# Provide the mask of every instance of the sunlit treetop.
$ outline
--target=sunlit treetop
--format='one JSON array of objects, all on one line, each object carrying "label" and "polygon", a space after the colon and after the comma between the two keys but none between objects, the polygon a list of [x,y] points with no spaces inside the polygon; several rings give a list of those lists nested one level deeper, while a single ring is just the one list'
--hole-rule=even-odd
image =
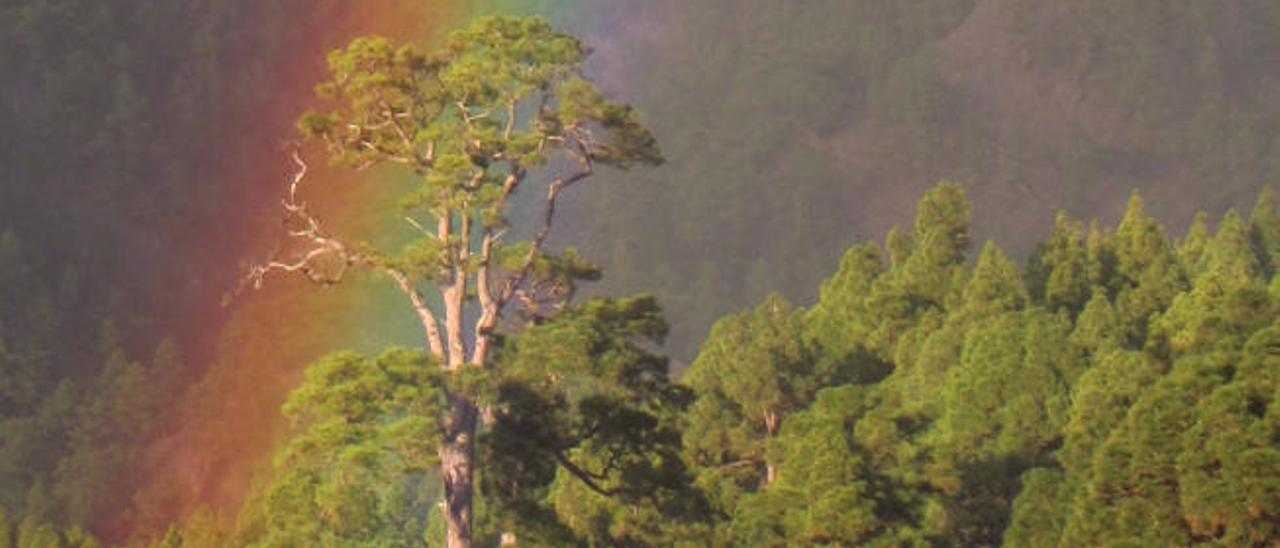
[{"label": "sunlit treetop", "polygon": [[477,170],[503,164],[514,169],[542,166],[559,150],[583,155],[594,162],[621,167],[662,161],[653,138],[638,122],[630,106],[608,100],[583,76],[582,65],[590,52],[577,38],[555,32],[544,20],[488,18],[450,35],[445,48],[425,55],[408,46],[396,46],[388,38],[368,37],[353,41],[347,49],[333,52],[328,59],[333,78],[317,87],[320,96],[343,100],[343,107],[325,114],[310,112],[299,122],[304,135],[322,137],[339,163],[361,167],[384,161],[404,163],[432,176],[433,184],[451,183],[470,188],[505,180],[501,176],[476,180]]},{"label": "sunlit treetop", "polygon": [[[483,365],[488,349],[488,335],[513,302],[527,318],[536,322],[562,309],[574,293],[576,281],[599,278],[599,268],[568,250],[561,257],[544,252],[560,192],[594,175],[599,164],[621,169],[663,161],[656,142],[630,106],[606,98],[584,73],[583,65],[590,52],[577,38],[556,31],[542,19],[482,18],[449,36],[444,47],[425,53],[382,37],[362,37],[328,56],[331,77],[316,89],[330,103],[327,112],[307,112],[298,123],[303,136],[321,142],[335,164],[362,169],[389,163],[407,166],[422,182],[399,198],[407,222],[423,236],[395,254],[357,247],[328,234],[295,195],[306,167],[303,162],[285,206],[296,228],[290,234],[304,248],[285,260],[276,260],[250,273],[256,286],[269,271],[303,272],[314,281],[335,283],[347,266],[373,267],[389,275],[414,302],[434,353],[451,367],[465,361]],[[512,195],[527,184],[545,185],[545,211],[526,242],[509,242],[503,238],[510,225],[509,206]],[[441,334],[416,285],[423,281],[432,285],[443,295],[446,333]],[[474,353],[460,334],[461,309],[474,298],[480,306]]]}]

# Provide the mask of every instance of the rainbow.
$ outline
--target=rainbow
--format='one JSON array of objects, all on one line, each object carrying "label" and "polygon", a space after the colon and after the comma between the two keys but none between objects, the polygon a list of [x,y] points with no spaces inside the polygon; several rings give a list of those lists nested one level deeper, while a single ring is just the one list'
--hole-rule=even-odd
[{"label": "rainbow", "polygon": [[[200,378],[171,410],[174,426],[146,450],[146,476],[135,495],[133,508],[100,519],[92,528],[111,544],[159,531],[205,506],[225,517],[234,516],[255,479],[270,469],[270,456],[287,429],[278,409],[308,363],[338,348],[371,351],[393,344],[417,344],[411,312],[387,283],[356,274],[337,286],[321,288],[299,279],[275,277],[260,291],[242,293],[220,310],[209,297],[198,306],[186,303],[180,315],[190,318],[170,328],[195,332],[180,339],[202,341],[204,349],[188,359],[201,369]],[[325,77],[324,55],[363,34],[377,34],[429,48],[446,33],[475,16],[490,14],[540,15],[563,25],[572,12],[581,25],[580,10],[591,9],[579,0],[341,0],[322,4],[327,11],[302,17],[308,28],[286,34],[298,38],[271,52],[268,65],[281,68],[269,78],[269,99],[236,105],[238,95],[208,112],[236,113],[237,119],[222,121],[224,149],[212,152],[226,158],[225,166],[210,178],[213,184],[230,185],[224,203],[215,205],[224,220],[219,229],[181,260],[202,261],[212,280],[225,280],[223,290],[231,290],[247,263],[266,257],[283,239],[278,203],[293,167],[281,145],[294,136],[293,123],[301,113],[314,105],[312,87]],[[326,166],[319,152],[312,152],[304,197],[334,232],[372,240],[405,227],[381,227],[369,219],[386,219],[405,177],[393,170],[358,174]]]}]

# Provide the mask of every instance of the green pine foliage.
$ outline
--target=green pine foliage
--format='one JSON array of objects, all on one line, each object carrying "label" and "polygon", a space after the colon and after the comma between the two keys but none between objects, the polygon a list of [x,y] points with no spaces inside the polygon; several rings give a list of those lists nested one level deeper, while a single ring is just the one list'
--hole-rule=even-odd
[{"label": "green pine foliage", "polygon": [[331,355],[314,364],[282,409],[294,427],[288,444],[278,452],[273,472],[259,484],[232,527],[204,511],[157,540],[155,546],[437,546],[443,529],[437,506],[442,494],[435,472],[438,460],[435,432],[447,413],[447,393],[466,393],[489,412],[475,449],[480,457],[477,542],[494,546],[506,535],[515,535],[521,544],[537,546],[588,545],[654,546],[705,537],[706,507],[681,456],[680,420],[691,394],[668,377],[667,361],[650,350],[666,334],[667,326],[652,297],[589,301],[503,342],[500,373],[450,373],[421,351],[397,348],[372,359],[351,352]]},{"label": "green pine foliage", "polygon": [[428,446],[435,425],[431,419],[439,414],[444,400],[435,365],[415,351],[391,350],[372,361],[351,353],[331,355],[309,369],[304,384],[293,393],[283,410],[300,431],[277,456],[277,474],[254,498],[240,516],[237,544],[247,546],[324,545],[335,546],[367,546],[410,545],[421,540],[428,499],[421,495],[421,477],[436,460],[435,448]]},{"label": "green pine foliage", "polygon": [[[684,379],[698,397],[686,424],[686,450],[721,521],[709,530],[709,543],[735,545],[937,545],[942,546],[1269,545],[1280,539],[1275,517],[1280,510],[1275,381],[1271,354],[1280,324],[1265,235],[1273,214],[1265,192],[1249,221],[1229,212],[1212,233],[1203,214],[1175,244],[1135,193],[1120,224],[1113,229],[1059,215],[1045,243],[1021,268],[990,242],[973,261],[967,260],[969,206],[961,186],[944,183],[923,197],[914,230],[890,233],[887,258],[872,244],[853,246],[811,310],[800,311],[798,331],[769,328],[766,314],[779,301],[773,296],[753,313],[720,320]],[[708,380],[734,372],[753,386],[772,386],[809,379],[815,370],[795,365],[786,350],[808,343],[810,363],[884,368],[881,374],[822,376],[809,394],[788,406],[775,437],[745,414],[747,403],[771,401],[754,390],[725,390],[732,382]],[[764,461],[740,471],[734,463],[763,457]]]}]

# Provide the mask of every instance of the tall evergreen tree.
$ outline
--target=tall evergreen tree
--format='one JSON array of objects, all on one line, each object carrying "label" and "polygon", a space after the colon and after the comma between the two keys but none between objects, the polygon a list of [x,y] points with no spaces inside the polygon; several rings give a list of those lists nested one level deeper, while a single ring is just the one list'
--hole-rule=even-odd
[{"label": "tall evergreen tree", "polygon": [[[598,269],[569,252],[557,257],[545,249],[561,192],[588,179],[605,166],[624,168],[662,161],[654,140],[630,107],[607,99],[586,77],[582,68],[589,51],[580,41],[537,19],[485,18],[451,34],[444,49],[424,54],[381,38],[360,38],[328,58],[332,78],[317,89],[338,102],[336,111],[307,114],[298,123],[304,134],[322,142],[335,162],[357,168],[403,163],[418,177],[420,185],[400,201],[418,238],[398,254],[383,254],[331,235],[298,196],[307,165],[295,154],[299,169],[284,204],[301,252],[275,258],[252,269],[247,282],[257,285],[274,272],[300,273],[319,283],[336,283],[350,266],[367,268],[386,276],[398,287],[418,317],[434,365],[459,378],[490,374],[503,319],[521,315],[534,324],[564,309],[579,281],[598,277]],[[449,547],[472,545],[476,441],[482,408],[451,382],[446,389],[447,404],[439,420],[440,434],[425,435],[438,453]],[[508,243],[511,198],[520,188],[541,183],[545,186],[545,210],[529,241]]]},{"label": "tall evergreen tree", "polygon": [[803,335],[803,315],[779,296],[771,295],[752,312],[724,318],[714,326],[699,355],[684,377],[684,382],[699,395],[690,410],[684,434],[686,446],[694,463],[705,470],[700,482],[724,494],[713,499],[730,512],[740,491],[766,489],[776,478],[776,465],[767,459],[767,445],[777,436],[787,415],[806,406],[824,381],[815,374],[816,356]]}]

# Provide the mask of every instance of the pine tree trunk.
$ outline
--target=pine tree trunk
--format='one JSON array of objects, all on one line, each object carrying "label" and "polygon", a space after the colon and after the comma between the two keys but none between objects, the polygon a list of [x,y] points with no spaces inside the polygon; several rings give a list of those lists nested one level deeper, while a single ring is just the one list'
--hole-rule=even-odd
[{"label": "pine tree trunk", "polygon": [[[766,410],[764,414],[764,420],[767,438],[771,440],[776,437],[778,431],[780,420],[779,415],[772,410]],[[762,489],[766,489],[772,485],[776,479],[777,475],[777,469],[775,464],[766,461],[766,473]]]},{"label": "pine tree trunk", "polygon": [[477,407],[462,396],[449,395],[450,415],[444,442],[439,451],[441,459],[441,476],[444,487],[443,511],[445,520],[447,547],[452,548],[470,548],[472,541],[474,479],[474,439],[476,431]]}]

